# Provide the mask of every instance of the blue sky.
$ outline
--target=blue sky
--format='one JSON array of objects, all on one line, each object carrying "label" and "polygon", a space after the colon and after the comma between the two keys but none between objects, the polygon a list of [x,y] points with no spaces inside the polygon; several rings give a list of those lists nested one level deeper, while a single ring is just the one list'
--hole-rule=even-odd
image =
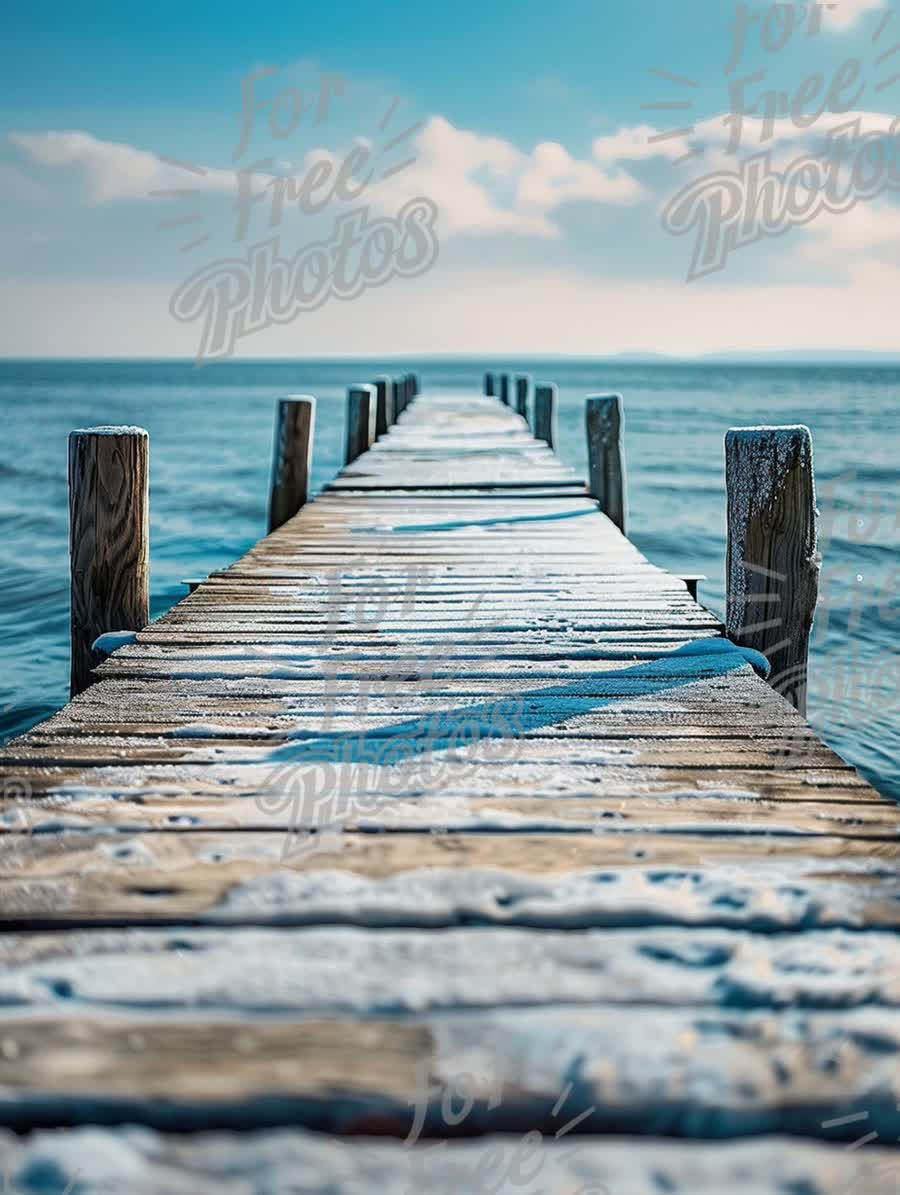
[{"label": "blue sky", "polygon": [[[274,158],[273,173],[301,177],[323,153],[338,164],[361,137],[374,144],[408,128],[416,164],[363,194],[372,215],[391,216],[413,195],[428,195],[438,209],[439,260],[420,278],[396,278],[350,302],[337,302],[237,340],[238,357],[336,353],[518,351],[601,353],[641,350],[682,353],[819,347],[894,350],[892,308],[900,275],[900,216],[893,191],[732,252],[722,271],[687,282],[692,237],[673,237],[660,223],[666,203],[693,179],[738,166],[723,144],[736,6],[721,0],[559,0],[551,5],[497,0],[447,5],[351,3],[336,4],[188,5],[39,4],[2,17],[0,127],[0,287],[8,314],[0,331],[2,355],[193,355],[199,327],[172,319],[168,299],[191,271],[246,250],[268,234],[260,202],[245,240],[233,239],[235,176],[231,155],[240,129],[241,80],[265,64],[279,69],[257,92],[270,102],[287,85],[317,96],[323,75],[338,75],[346,85],[322,123],[307,113],[289,138],[273,139],[263,112],[254,126],[253,155]],[[858,116],[862,129],[885,133],[900,107],[900,86],[875,88],[900,70],[900,19],[887,0],[846,0],[821,13],[821,28],[810,36],[811,5],[795,5],[795,32],[771,53],[760,42],[766,16],[772,40],[785,29],[762,2],[750,0],[745,52],[736,74],[763,71],[753,96],[768,88],[793,94],[813,71],[828,81],[848,58],[859,58],[859,101],[849,112],[826,111],[806,129],[781,118],[770,147],[782,168],[803,153],[818,152],[831,126]],[[181,252],[185,237],[158,224],[184,211],[175,200],[148,194],[184,182],[171,158],[204,168],[203,247]],[[319,215],[291,212],[276,229],[285,256],[329,235],[342,202],[335,197]],[[651,147],[651,136],[691,122],[694,134]],[[644,105],[689,98],[690,110],[647,109]],[[676,167],[676,150],[704,150]],[[387,133],[377,125],[397,99]],[[656,68],[694,86],[650,73]]]}]

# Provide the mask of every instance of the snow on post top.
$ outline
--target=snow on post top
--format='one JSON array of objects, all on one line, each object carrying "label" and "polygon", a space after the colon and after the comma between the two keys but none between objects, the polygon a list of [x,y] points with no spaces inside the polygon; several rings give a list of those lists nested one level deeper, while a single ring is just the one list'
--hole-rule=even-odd
[{"label": "snow on post top", "polygon": [[147,437],[149,433],[145,429],[138,426],[117,425],[102,425],[92,427],[72,429],[70,436],[92,435],[105,436],[122,436],[129,435]]}]

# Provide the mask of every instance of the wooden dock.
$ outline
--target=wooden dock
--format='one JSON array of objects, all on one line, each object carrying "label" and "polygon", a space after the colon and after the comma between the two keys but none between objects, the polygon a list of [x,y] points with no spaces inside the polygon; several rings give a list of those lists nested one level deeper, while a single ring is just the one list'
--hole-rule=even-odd
[{"label": "wooden dock", "polygon": [[424,394],[318,497],[231,567],[214,575],[100,666],[98,682],[2,752],[0,952],[0,1168],[53,1162],[61,1192],[78,1171],[78,1191],[516,1191],[716,1195],[888,1195],[900,1176],[900,948],[899,813],[821,742],[675,577],[647,562],[519,415],[490,396]]}]

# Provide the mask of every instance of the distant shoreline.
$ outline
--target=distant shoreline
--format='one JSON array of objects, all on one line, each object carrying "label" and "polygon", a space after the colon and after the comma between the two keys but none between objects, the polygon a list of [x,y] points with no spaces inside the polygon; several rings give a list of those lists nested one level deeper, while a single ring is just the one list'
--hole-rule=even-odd
[{"label": "distant shoreline", "polygon": [[[238,356],[208,364],[217,366],[240,365],[287,364],[299,361],[324,364],[351,361],[369,362],[470,363],[477,368],[493,365],[501,366],[512,359],[523,365],[535,362],[569,361],[583,363],[635,365],[696,366],[700,365],[759,366],[797,365],[818,366],[827,365],[900,367],[900,353],[850,350],[787,350],[754,353],[730,352],[681,357],[657,353],[625,353],[601,356],[571,353],[519,353],[512,350],[506,355],[483,356],[471,353],[386,353],[382,354],[356,353],[270,357]],[[92,355],[21,357],[0,355],[0,364],[100,363],[194,365],[194,357],[96,356]]]}]

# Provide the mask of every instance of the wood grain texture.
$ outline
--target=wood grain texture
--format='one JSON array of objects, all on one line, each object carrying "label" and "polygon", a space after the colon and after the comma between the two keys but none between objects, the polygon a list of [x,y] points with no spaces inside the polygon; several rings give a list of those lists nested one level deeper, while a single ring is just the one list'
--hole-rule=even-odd
[{"label": "wood grain texture", "polygon": [[388,377],[380,377],[375,381],[376,393],[376,410],[375,433],[376,439],[385,436],[394,422],[394,381]]},{"label": "wood grain texture", "polygon": [[0,1131],[0,1165],[8,1173],[45,1173],[50,1158],[58,1175],[66,1179],[77,1156],[77,1195],[110,1195],[110,1157],[118,1174],[128,1173],[128,1195],[196,1195],[210,1191],[224,1195],[268,1195],[297,1189],[297,1176],[302,1174],[303,1190],[320,1192],[497,1192],[499,1182],[507,1178],[507,1188],[585,1195],[659,1195],[661,1179],[668,1195],[874,1195],[896,1195],[897,1152],[879,1140],[852,1151],[844,1141],[816,1142],[766,1135],[743,1141],[705,1143],[661,1137],[581,1136],[573,1141],[559,1131],[575,1118],[564,1105],[552,1133],[539,1135],[411,1142],[326,1136],[291,1127],[240,1134],[204,1131],[188,1135],[125,1127],[93,1130],[87,1149],[83,1130],[56,1130],[24,1138]]},{"label": "wood grain texture", "polygon": [[806,709],[808,649],[818,590],[819,565],[811,435],[805,426],[792,427],[733,429],[726,436],[725,448],[728,501],[727,586],[727,629],[734,641],[760,651],[771,663],[770,683],[804,714]]},{"label": "wood grain texture", "polygon": [[590,397],[586,404],[586,427],[589,463],[589,492],[598,501],[600,508],[624,535],[627,531],[627,498],[623,431],[624,423],[622,399],[619,395]]},{"label": "wood grain texture", "polygon": [[292,396],[280,400],[277,404],[271,490],[270,494],[268,524],[270,532],[276,530],[295,515],[308,502],[314,438],[316,402],[312,396]]},{"label": "wood grain texture", "polygon": [[530,378],[526,375],[517,375],[515,379],[515,389],[516,399],[515,408],[518,414],[527,422],[528,418],[528,400],[530,388]]},{"label": "wood grain texture", "polygon": [[370,449],[375,439],[377,400],[377,388],[370,385],[360,385],[349,388],[347,398],[345,450],[345,464],[350,464]]},{"label": "wood grain texture", "polygon": [[[900,818],[760,676],[683,583],[643,557],[580,479],[516,413],[487,394],[416,395],[414,375],[396,378],[396,420],[371,444],[376,392],[363,387],[348,423],[359,451],[324,493],[109,657],[89,690],[0,752],[0,1004],[0,1126],[129,1123],[185,1133],[220,1125],[223,1154],[250,1173],[251,1138],[226,1131],[302,1125],[339,1133],[406,1134],[420,1072],[439,1090],[476,1057],[501,1076],[507,1096],[495,1107],[481,1086],[466,1134],[554,1132],[554,1107],[570,1081],[591,1110],[575,1129],[592,1149],[602,1133],[640,1133],[665,1162],[644,1172],[644,1145],[624,1144],[617,1191],[741,1190],[730,1144],[701,1139],[777,1132],[788,1155],[805,1159],[746,1179],[746,1195],[833,1188],[812,1136],[850,1143],[861,1128],[840,1114],[865,1111],[883,1137],[896,1136]],[[429,1133],[449,1136],[436,1098],[425,1115]],[[690,1164],[663,1133],[697,1137]],[[328,1180],[349,1191],[345,1172]]]},{"label": "wood grain texture", "polygon": [[70,689],[73,696],[94,682],[93,670],[102,658],[91,650],[95,640],[106,632],[139,630],[149,621],[149,435],[140,428],[99,428],[71,432],[68,444],[68,467],[70,534],[71,652]]},{"label": "wood grain texture", "polygon": [[555,385],[540,384],[535,387],[534,398],[534,432],[535,438],[546,443],[549,449],[555,450],[557,439],[557,389]]}]

